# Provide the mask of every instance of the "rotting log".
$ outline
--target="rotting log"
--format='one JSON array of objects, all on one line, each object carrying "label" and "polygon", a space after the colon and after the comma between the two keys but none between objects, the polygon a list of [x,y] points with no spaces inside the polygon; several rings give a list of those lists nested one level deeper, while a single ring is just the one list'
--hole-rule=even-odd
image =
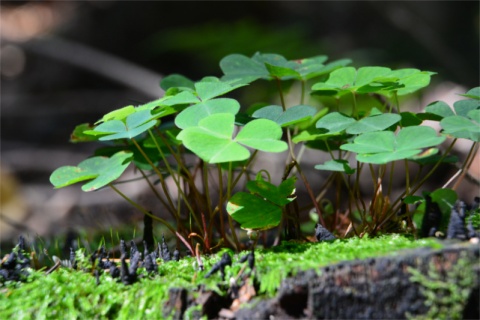
[{"label": "rotting log", "polygon": [[[478,244],[464,243],[452,243],[440,249],[423,248],[405,251],[397,255],[339,263],[318,269],[299,272],[294,276],[284,280],[277,294],[273,299],[255,301],[235,313],[235,319],[269,319],[273,318],[292,319],[339,319],[402,319],[413,317],[431,316],[446,311],[451,312],[457,309],[457,317],[465,319],[478,319],[480,312],[479,308],[480,268],[480,249]],[[457,300],[463,295],[464,299]]]}]

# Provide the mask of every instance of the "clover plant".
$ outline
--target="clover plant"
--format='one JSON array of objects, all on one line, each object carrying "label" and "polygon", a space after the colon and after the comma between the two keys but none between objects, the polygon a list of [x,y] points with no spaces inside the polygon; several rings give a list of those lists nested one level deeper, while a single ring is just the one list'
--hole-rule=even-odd
[{"label": "clover plant", "polygon": [[[408,205],[425,200],[416,194],[440,164],[455,161],[449,154],[458,138],[472,140],[472,147],[460,170],[444,187],[455,181],[454,190],[467,171],[477,150],[480,137],[480,88],[471,89],[451,108],[443,102],[435,102],[428,106],[423,114],[400,110],[399,97],[413,93],[427,86],[433,73],[410,68],[395,70],[380,66],[352,67],[348,58],[327,63],[326,55],[290,61],[280,55],[256,53],[251,57],[238,54],[228,55],[220,61],[221,77],[208,76],[196,81],[177,74],[165,77],[160,84],[166,94],[159,99],[137,106],[130,105],[110,112],[93,124],[79,124],[70,136],[73,143],[94,141],[107,144],[96,151],[94,155],[75,166],[60,167],[51,174],[50,180],[56,189],[84,181],[82,191],[89,192],[108,186],[137,209],[162,223],[186,245],[193,255],[199,245],[205,253],[221,247],[242,249],[243,245],[237,234],[237,226],[250,231],[261,231],[278,227],[279,236],[283,226],[290,237],[301,237],[300,216],[303,210],[310,210],[323,225],[341,237],[392,231],[413,231],[415,227]],[[162,206],[147,209],[117,189],[118,180],[129,166],[135,168]],[[262,101],[250,107],[227,95],[236,90],[248,91],[248,86],[255,81],[270,81],[278,94],[278,102]],[[319,191],[308,180],[300,159],[306,147],[331,156],[330,160],[316,165],[315,169],[330,172]],[[273,184],[267,167],[253,173],[255,160],[260,152],[279,154],[286,157],[283,177],[279,185]],[[392,197],[393,172],[398,163],[406,168],[405,189],[396,199]],[[372,178],[371,200],[368,205],[362,198],[359,181],[362,170],[368,170]],[[311,200],[311,204],[299,204],[295,193],[297,183],[303,183]],[[287,102],[286,95],[294,83],[299,83],[299,94],[291,90],[299,99],[296,103]],[[337,186],[337,198],[334,204],[324,195],[334,182]],[[423,120],[440,121],[441,134],[422,124]],[[417,164],[422,170],[415,177],[410,177],[409,164]],[[440,145],[447,140],[451,141],[443,153]],[[159,216],[164,209],[172,217]],[[347,191],[346,199],[342,199],[342,189]],[[320,174],[309,180],[319,181]]]}]

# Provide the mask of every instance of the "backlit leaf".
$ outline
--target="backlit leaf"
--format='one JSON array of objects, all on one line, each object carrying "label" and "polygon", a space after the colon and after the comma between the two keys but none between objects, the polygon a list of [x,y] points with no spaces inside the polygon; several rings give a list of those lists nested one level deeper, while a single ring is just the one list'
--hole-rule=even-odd
[{"label": "backlit leaf", "polygon": [[65,166],[57,169],[50,175],[50,181],[55,188],[60,188],[77,183],[82,181],[91,180],[91,181],[82,186],[82,190],[86,192],[96,190],[114,181],[123,173],[130,163],[132,158],[132,154],[124,151],[120,151],[109,158],[99,156],[90,158],[83,161],[77,166]]},{"label": "backlit leaf", "polygon": [[284,113],[282,107],[273,105],[264,107],[256,111],[252,115],[252,117],[257,118],[262,118],[271,120],[283,127],[301,122],[312,118],[312,116],[316,114],[316,109],[310,106],[303,105],[299,105],[288,108]]},{"label": "backlit leaf", "polygon": [[185,109],[179,114],[175,118],[175,125],[180,128],[184,129],[188,127],[197,126],[199,121],[204,118],[212,114],[221,113],[229,113],[234,115],[237,114],[240,108],[240,104],[236,100],[227,98],[220,98],[206,101],[196,104]]},{"label": "backlit leaf", "polygon": [[340,147],[341,149],[357,153],[356,160],[362,162],[380,164],[384,164],[393,161],[404,159],[408,159],[421,153],[423,148],[433,147],[441,143],[445,140],[445,136],[437,136],[435,130],[429,127],[417,126],[412,127],[407,127],[400,130],[396,137],[393,132],[387,131],[371,132],[360,135],[351,143],[345,144]]},{"label": "backlit leaf", "polygon": [[250,156],[250,152],[244,146],[268,152],[281,152],[286,150],[287,146],[285,142],[280,140],[282,133],[281,127],[272,121],[264,119],[257,119],[250,122],[240,131],[235,139],[232,138],[234,127],[235,115],[226,113],[213,114],[198,121],[198,126],[188,127],[180,132],[177,138],[183,142],[185,146],[205,161],[211,163],[219,163],[245,160]]}]

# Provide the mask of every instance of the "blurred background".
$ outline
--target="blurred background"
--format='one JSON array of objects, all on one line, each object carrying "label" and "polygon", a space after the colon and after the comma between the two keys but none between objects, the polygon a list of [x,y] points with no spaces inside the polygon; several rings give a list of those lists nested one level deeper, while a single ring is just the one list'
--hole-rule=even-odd
[{"label": "blurred background", "polygon": [[[76,164],[92,154],[98,144],[71,145],[68,140],[75,125],[85,122],[94,122],[111,110],[130,104],[140,104],[162,96],[159,82],[164,75],[179,73],[195,80],[208,75],[220,76],[219,60],[230,53],[240,53],[250,56],[257,52],[282,54],[289,60],[324,54],[332,59],[351,58],[354,66],[381,65],[392,69],[410,67],[437,72],[430,86],[414,97],[412,108],[419,110],[435,100],[442,100],[450,104],[459,99],[458,94],[479,85],[479,3],[475,1],[400,2],[380,1],[254,1],[191,2],[76,1],[2,1],[0,5],[1,115],[1,199],[0,240],[10,242],[21,233],[46,236],[81,228],[105,229],[137,219],[139,214],[108,190],[83,194],[78,185],[54,191],[48,180],[52,171],[59,166]],[[478,192],[478,185],[468,183],[459,190],[468,202]],[[124,192],[135,197],[147,197],[142,188],[134,185]],[[455,151],[461,156],[468,146],[460,143]],[[480,177],[478,160],[472,167]],[[321,183],[320,179],[311,181],[314,187]],[[446,178],[439,175],[438,180],[442,185]]]}]

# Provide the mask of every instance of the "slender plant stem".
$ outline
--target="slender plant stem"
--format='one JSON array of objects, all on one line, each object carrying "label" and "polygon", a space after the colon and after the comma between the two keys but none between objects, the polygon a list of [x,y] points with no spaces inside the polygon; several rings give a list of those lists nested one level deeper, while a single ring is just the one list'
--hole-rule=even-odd
[{"label": "slender plant stem", "polygon": [[410,177],[408,161],[407,159],[404,159],[405,168],[406,184],[406,194],[410,194]]},{"label": "slender plant stem", "polygon": [[299,164],[295,161],[295,165],[297,169],[299,174],[303,181],[307,191],[314,205],[316,210],[319,217],[319,219],[323,226],[325,226],[325,224],[324,220],[322,216],[322,212],[319,205],[316,200],[315,196],[306,177],[303,173],[301,168]]},{"label": "slender plant stem", "polygon": [[354,186],[354,190],[356,195],[355,200],[356,198],[356,208],[360,208],[358,201],[360,201],[361,207],[364,209],[359,211],[361,211],[362,219],[365,219],[366,206],[361,195],[359,186],[360,176],[363,166],[363,162],[361,165],[359,161],[357,161],[357,171],[355,184]]},{"label": "slender plant stem", "polygon": [[418,183],[416,182],[418,182],[424,167],[423,165],[419,165],[419,169],[416,174],[412,182],[411,181],[411,185],[414,185]]},{"label": "slender plant stem", "polygon": [[442,162],[445,157],[449,154],[456,142],[458,138],[455,138],[441,157],[430,171],[420,180],[416,186],[411,189],[410,194],[405,191],[401,194],[391,206],[389,211],[387,211],[388,216],[384,221],[377,226],[377,228],[381,227],[385,222],[390,220],[390,219],[398,210],[402,200],[406,196],[414,194],[428,179],[435,171]]},{"label": "slender plant stem", "polygon": [[129,203],[144,214],[160,222],[166,226],[172,233],[176,233],[176,232],[175,228],[166,221],[163,219],[152,214],[147,210],[132,200],[123,193],[112,184],[110,182],[109,186],[118,194]]},{"label": "slender plant stem", "polygon": [[186,177],[187,182],[192,189],[197,200],[198,201],[200,197],[199,192],[194,183],[194,179],[191,174],[189,170],[185,165],[185,161],[182,158],[171,146],[158,128],[156,128],[157,135],[162,139],[162,141],[167,147],[171,153],[180,169],[180,170]]},{"label": "slender plant stem", "polygon": [[[178,181],[172,171],[163,153],[156,142],[152,134],[152,138],[159,150],[161,156],[167,167],[167,169],[170,173],[174,182],[176,185],[180,194],[185,201],[184,202],[190,212],[190,216],[194,216],[193,217],[198,227],[202,226],[201,225],[196,215],[181,187]],[[135,144],[137,148],[159,177],[168,201],[172,208],[175,208],[164,179],[162,175],[158,169],[149,158],[148,156],[138,144],[135,139],[132,138],[133,143]],[[199,229],[201,233],[204,230]],[[151,131],[149,130],[149,131],[151,135]],[[177,208],[178,211],[180,208]],[[180,214],[180,212],[177,213]]]},{"label": "slender plant stem", "polygon": [[378,182],[378,178],[375,175],[374,169],[372,164],[370,163],[369,162],[369,167],[370,171],[373,184],[374,188],[374,190],[377,190],[378,186],[377,187]]},{"label": "slender plant stem", "polygon": [[393,184],[394,174],[395,161],[392,161],[391,164],[389,179],[387,194],[390,196],[391,194]]},{"label": "slender plant stem", "polygon": [[[217,164],[218,173],[219,187],[219,203],[217,207],[218,209],[220,221],[220,233],[225,242],[228,243],[227,240],[225,232],[224,220],[223,209],[224,198],[223,193],[223,177],[222,170],[220,164]],[[212,223],[213,221],[213,217],[212,215],[211,222]]]},{"label": "slender plant stem", "polygon": [[[300,165],[297,161],[294,152],[293,142],[292,142],[290,130],[286,128],[288,148],[291,159],[295,164],[295,166],[300,176],[303,181],[309,195],[314,205],[318,215],[319,215],[319,219],[323,226],[326,226],[322,216],[322,212],[319,205],[316,201],[315,196],[306,177],[303,173]],[[286,112],[286,106],[282,88],[280,79],[276,79],[277,86],[279,93],[283,111]],[[290,161],[286,162],[289,163]]]},{"label": "slender plant stem", "polygon": [[320,202],[320,201],[326,193],[328,189],[331,185],[335,179],[334,178],[335,176],[332,172],[325,181],[320,190],[322,190],[316,197],[316,202]]},{"label": "slender plant stem", "polygon": [[[220,223],[220,229],[219,231],[221,235],[223,240],[229,247],[233,248],[235,247],[228,237],[225,231],[224,214],[224,206],[225,198],[224,191],[223,176],[220,164],[217,164],[218,173],[219,187],[219,203],[213,213],[216,214],[217,211],[219,213]],[[213,223],[213,218],[212,216],[211,223]]]},{"label": "slender plant stem", "polygon": [[305,94],[306,81],[304,80],[302,80],[301,83],[301,92],[300,105],[303,105],[304,104]]},{"label": "slender plant stem", "polygon": [[354,118],[357,118],[358,114],[357,108],[356,97],[355,93],[352,90],[353,105],[353,109],[352,114]]},{"label": "slender plant stem", "polygon": [[203,165],[203,184],[206,201],[207,208],[209,216],[213,215],[212,214],[211,201],[209,184],[208,173],[208,166],[204,164]]},{"label": "slender plant stem", "polygon": [[145,180],[156,197],[172,215],[177,221],[177,223],[179,222],[178,219],[179,218],[177,212],[167,204],[167,203],[161,196],[158,191],[154,186],[150,180],[148,178],[144,172],[144,171],[137,167],[137,168]]},{"label": "slender plant stem", "polygon": [[132,138],[131,140],[145,159],[149,164],[155,172],[159,178],[166,197],[167,197],[168,204],[172,207],[170,208],[175,208],[175,205],[174,205],[171,197],[162,174],[149,158],[144,151],[138,144],[135,139]]},{"label": "slender plant stem", "polygon": [[232,188],[236,188],[235,187],[238,183],[241,177],[247,172],[248,168],[254,160],[256,157],[258,153],[258,150],[254,150],[253,154],[252,155],[248,160],[241,171],[237,176],[233,182],[232,184]]},{"label": "slender plant stem", "polygon": [[466,158],[461,169],[460,168],[461,175],[451,189],[456,190],[468,171],[477,155],[478,149],[478,143],[474,142],[471,147],[469,153]]},{"label": "slender plant stem", "polygon": [[399,114],[400,114],[401,110],[400,112],[400,107],[399,103],[398,94],[396,90],[394,90],[393,93],[395,104]]},{"label": "slender plant stem", "polygon": [[286,105],[284,97],[282,88],[281,81],[279,78],[276,78],[277,89],[278,89],[280,97],[281,103],[282,108],[285,113],[286,110]]},{"label": "slender plant stem", "polygon": [[445,157],[449,154],[455,144],[457,140],[457,138],[455,138],[447,149],[444,154],[434,166],[425,176],[413,189],[409,194],[404,193],[403,195],[407,195],[414,194],[428,179],[435,171],[442,162]]},{"label": "slender plant stem", "polygon": [[[227,183],[227,199],[230,199],[231,197],[232,186],[231,186],[233,178],[232,175],[233,175],[232,162],[229,162],[228,174]],[[233,224],[233,220],[229,214],[228,216],[228,220],[229,224],[236,247],[237,252],[239,252],[241,247],[237,237],[235,229]]]}]

